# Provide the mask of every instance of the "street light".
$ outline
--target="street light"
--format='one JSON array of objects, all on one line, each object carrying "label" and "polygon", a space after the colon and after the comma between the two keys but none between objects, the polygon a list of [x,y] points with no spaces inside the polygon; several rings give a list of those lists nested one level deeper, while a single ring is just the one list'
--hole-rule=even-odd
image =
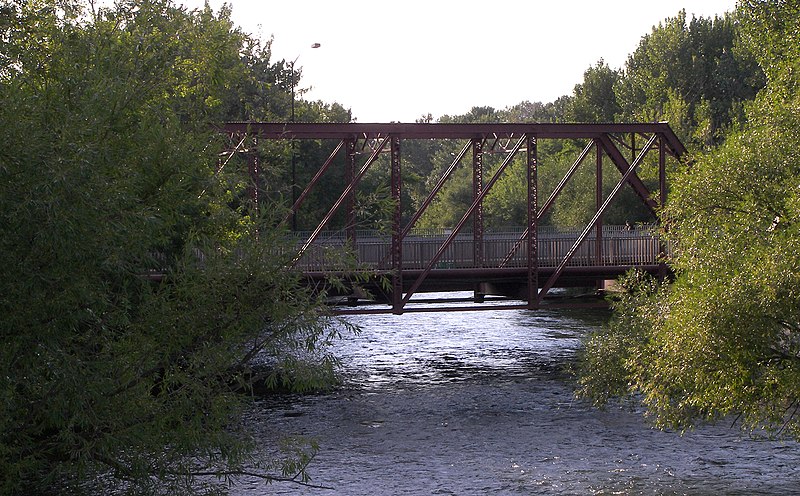
[{"label": "street light", "polygon": [[[292,230],[297,231],[296,214],[294,207],[297,199],[296,182],[296,141],[292,139],[291,156],[291,176],[292,208]],[[291,107],[290,122],[295,123],[295,64],[301,55],[299,53],[296,58],[291,62],[290,67],[291,102]],[[312,49],[319,48],[322,44],[314,42],[311,46]]]}]

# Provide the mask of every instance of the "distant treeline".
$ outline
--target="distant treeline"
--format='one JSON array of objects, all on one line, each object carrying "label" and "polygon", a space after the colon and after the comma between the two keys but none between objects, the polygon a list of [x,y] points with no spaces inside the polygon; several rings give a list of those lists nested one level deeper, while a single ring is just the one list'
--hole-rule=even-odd
[{"label": "distant treeline", "polygon": [[[436,122],[447,123],[502,122],[641,122],[667,121],[686,146],[694,152],[707,151],[721,143],[730,129],[740,127],[746,120],[744,108],[765,85],[766,79],[751,50],[742,43],[735,13],[728,13],[721,17],[687,19],[686,12],[682,11],[645,34],[623,68],[611,68],[602,60],[585,70],[583,81],[574,87],[572,93],[549,103],[525,101],[502,110],[486,107],[473,107],[467,114],[440,117]],[[404,212],[409,216],[414,212],[463,144],[449,142],[412,141],[404,143],[403,156],[404,184]],[[486,223],[496,226],[523,225],[527,214],[525,169],[519,158],[494,187],[484,202]],[[573,179],[545,219],[545,223],[564,226],[583,225],[594,212],[595,184],[593,168],[585,167]],[[472,172],[467,164],[457,171],[419,222],[419,227],[449,227],[457,222],[472,201]],[[540,195],[549,195],[586,143],[541,140],[538,147]],[[280,61],[271,66],[270,75],[284,91],[271,93],[272,103],[260,109],[269,109],[269,114],[246,112],[233,115],[238,118],[287,118],[286,62]],[[631,191],[626,191],[606,215],[606,223],[651,222],[650,214]],[[298,218],[300,227],[311,228],[333,201],[329,196],[341,186],[337,178],[331,178],[324,189],[315,193]],[[338,105],[301,101],[296,103],[301,121],[347,121],[351,117]],[[375,167],[365,178],[360,190],[371,192],[360,196],[361,212],[371,212],[381,190],[388,193],[386,167]],[[316,171],[304,164],[322,163],[327,147],[304,144],[297,182],[304,185]],[[618,179],[618,174],[609,162],[604,178],[607,193]],[[644,166],[640,172],[650,187],[657,188],[655,169]],[[362,227],[375,227],[381,220],[375,216],[363,215],[358,219]],[[495,155],[483,159],[488,172],[501,163],[502,158]],[[419,122],[434,122],[433,116],[420,117]],[[285,170],[281,173],[284,185],[288,176]]]}]

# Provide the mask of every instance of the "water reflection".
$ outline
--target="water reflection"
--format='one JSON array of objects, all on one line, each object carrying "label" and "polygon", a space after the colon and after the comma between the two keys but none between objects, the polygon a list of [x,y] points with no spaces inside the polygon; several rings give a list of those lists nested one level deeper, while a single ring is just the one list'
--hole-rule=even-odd
[{"label": "water reflection", "polygon": [[[680,437],[651,429],[639,413],[618,409],[599,411],[573,399],[573,385],[563,370],[573,361],[582,337],[604,318],[603,314],[512,311],[485,311],[469,313],[387,315],[352,317],[364,329],[359,336],[349,336],[336,346],[346,375],[346,386],[329,394],[293,398],[281,404],[262,402],[250,417],[268,444],[278,432],[311,437],[320,442],[321,450],[310,471],[315,482],[337,488],[324,494],[370,495],[379,494],[639,494],[643,495],[714,494],[800,494],[800,451],[797,443],[752,439],[726,426],[707,427]],[[271,494],[316,494],[320,491],[277,485],[268,488]],[[264,494],[263,485],[245,483],[234,488],[234,495]]]}]

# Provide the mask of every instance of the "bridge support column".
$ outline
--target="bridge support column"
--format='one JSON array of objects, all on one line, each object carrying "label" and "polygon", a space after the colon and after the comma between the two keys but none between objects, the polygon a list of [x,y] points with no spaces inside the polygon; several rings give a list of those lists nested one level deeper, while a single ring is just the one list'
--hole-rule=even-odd
[{"label": "bridge support column", "polygon": [[[356,247],[356,225],[355,202],[355,192],[351,191],[347,196],[346,201],[346,221],[345,230],[347,239],[353,249]],[[355,157],[355,150],[356,144],[355,140],[351,138],[346,140],[345,145],[345,184],[349,184],[353,183],[356,174]]]},{"label": "bridge support column", "polygon": [[252,142],[248,160],[248,170],[250,178],[249,195],[252,209],[257,215],[259,211],[260,179],[260,158],[258,154],[258,136],[252,136]]},{"label": "bridge support column", "polygon": [[537,137],[528,134],[527,139],[527,175],[528,211],[527,262],[528,266],[527,289],[527,309],[536,309],[538,305],[538,176]]},{"label": "bridge support column", "polygon": [[[601,143],[595,139],[596,153],[596,210],[600,212],[603,202],[603,154]],[[603,261],[603,216],[601,214],[595,227],[596,242],[595,251],[595,265],[602,265]],[[605,282],[602,280],[598,280],[596,285],[597,289],[603,289]]]},{"label": "bridge support column", "polygon": [[[483,268],[485,263],[484,250],[484,215],[482,201],[479,200],[473,215],[473,262],[475,268]],[[483,139],[472,139],[473,157],[473,201],[477,200],[480,196],[483,189]],[[483,302],[483,294],[479,283],[475,285],[474,292],[474,298],[475,302]]]},{"label": "bridge support column", "polygon": [[391,179],[391,192],[394,205],[392,228],[391,262],[392,266],[392,305],[394,314],[403,314],[403,263],[402,248],[403,238],[401,226],[402,216],[402,206],[401,199],[402,187],[400,151],[400,138],[396,136],[391,136]]}]

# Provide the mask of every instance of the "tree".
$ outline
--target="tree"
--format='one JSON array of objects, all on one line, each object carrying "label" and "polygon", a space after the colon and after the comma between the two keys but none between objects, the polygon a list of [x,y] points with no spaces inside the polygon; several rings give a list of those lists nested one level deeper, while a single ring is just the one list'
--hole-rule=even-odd
[{"label": "tree", "polygon": [[796,2],[753,1],[741,3],[738,13],[747,41],[770,79],[767,87],[747,109],[748,124],[727,136],[724,144],[679,175],[663,216],[675,249],[671,263],[677,274],[674,283],[660,286],[636,275],[624,282],[629,291],[617,305],[616,320],[609,330],[591,338],[586,347],[581,393],[601,404],[614,396],[639,395],[658,425],[686,429],[699,422],[734,416],[745,428],[762,428],[800,438],[798,408],[800,376],[800,250],[800,193],[796,185],[800,172],[800,158],[795,132],[800,122],[800,100],[794,90],[799,77],[792,68],[800,56],[800,44],[778,42],[800,30],[800,14]]},{"label": "tree", "polygon": [[643,38],[635,51],[629,56],[623,76],[614,89],[620,106],[618,120],[668,121],[686,145],[707,148],[720,142],[725,129],[740,118],[741,102],[752,100],[759,89],[763,87],[763,73],[748,50],[740,49],[738,24],[734,14],[713,18],[693,18],[687,22],[686,14],[684,10],[675,17],[667,19]]},{"label": "tree", "polygon": [[613,122],[620,109],[614,89],[621,77],[620,71],[614,70],[607,66],[602,59],[595,66],[585,70],[583,83],[575,85],[569,113],[569,119],[578,122]]},{"label": "tree", "polygon": [[[269,480],[302,477],[311,452],[303,448],[283,460],[257,460],[238,416],[255,381],[282,381],[293,388],[311,387],[331,361],[321,347],[338,332],[321,312],[317,297],[303,289],[296,273],[286,270],[291,253],[283,248],[283,233],[267,228],[273,220],[245,208],[230,208],[249,179],[233,168],[217,169],[219,144],[212,127],[225,114],[231,93],[253,75],[245,59],[249,39],[232,26],[227,11],[188,11],[165,0],[120,3],[111,10],[85,11],[83,2],[3,2],[2,45],[4,65],[0,77],[0,215],[0,336],[0,494],[36,494],[68,487],[91,493],[122,487],[132,493],[192,493],[202,486],[202,474],[227,479],[248,470]],[[251,367],[254,356],[270,360],[275,367],[266,371]]]}]

